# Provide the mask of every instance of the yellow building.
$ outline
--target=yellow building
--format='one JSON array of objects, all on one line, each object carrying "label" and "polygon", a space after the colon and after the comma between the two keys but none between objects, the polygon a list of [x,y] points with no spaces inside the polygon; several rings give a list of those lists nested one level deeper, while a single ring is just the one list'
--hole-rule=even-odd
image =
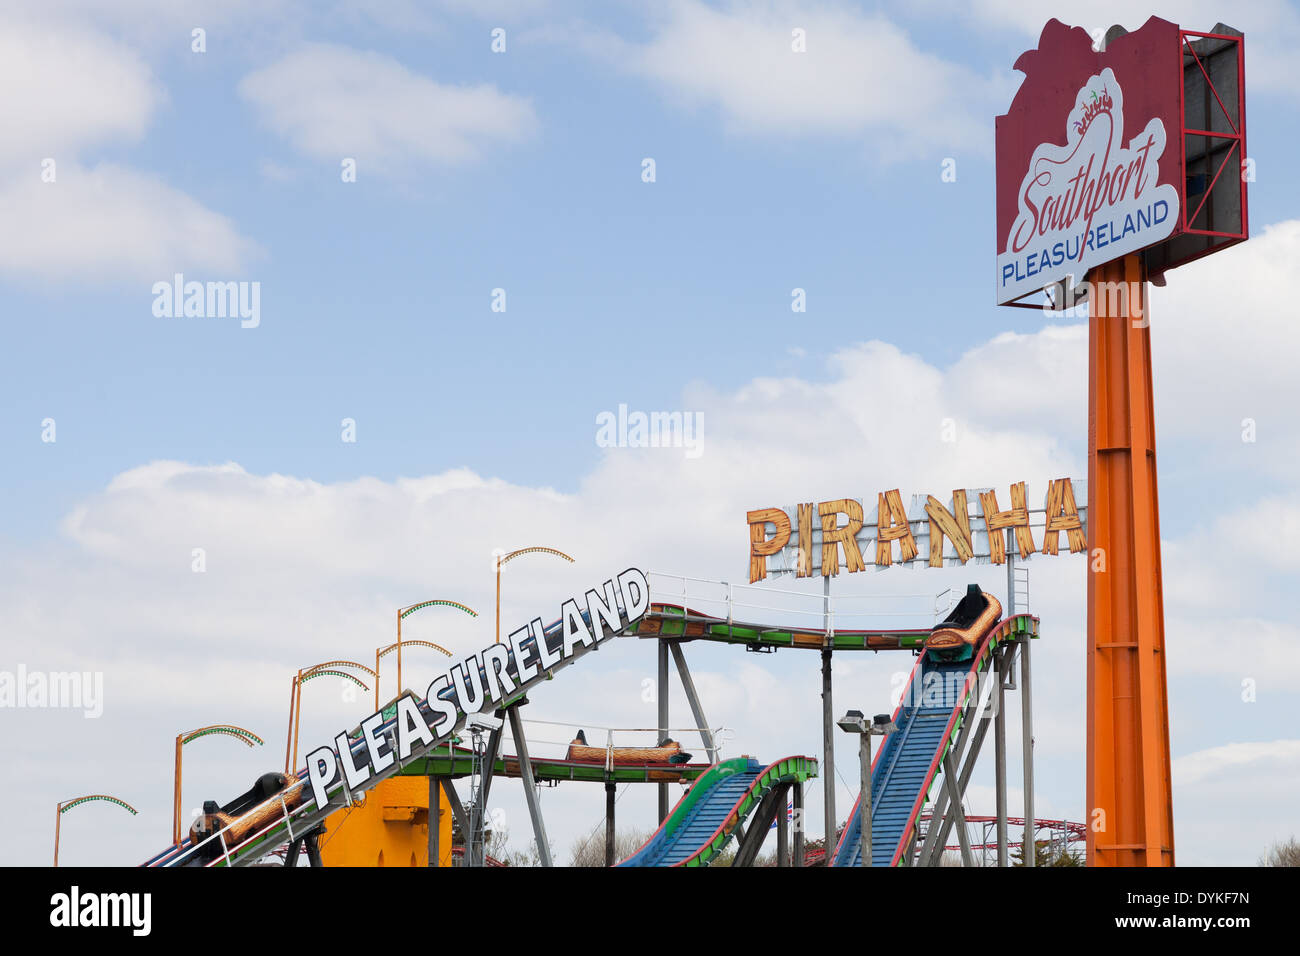
[{"label": "yellow building", "polygon": [[[361,797],[354,806],[340,809],[327,818],[319,845],[324,866],[382,867],[386,866],[423,867],[428,866],[429,812],[429,778],[412,776],[394,776],[382,781]],[[452,854],[451,816],[444,796],[439,792],[438,821],[439,866],[450,866]]]}]

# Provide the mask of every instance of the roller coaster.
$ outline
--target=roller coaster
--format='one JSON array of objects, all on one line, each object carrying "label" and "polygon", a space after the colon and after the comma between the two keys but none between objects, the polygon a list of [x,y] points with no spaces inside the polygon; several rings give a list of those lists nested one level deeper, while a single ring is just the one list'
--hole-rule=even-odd
[{"label": "roller coaster", "polygon": [[[521,642],[520,649],[559,662],[529,678],[512,654],[505,673],[515,678],[514,691],[482,709],[497,718],[494,729],[482,732],[464,713],[429,746],[417,746],[387,772],[354,789],[342,778],[322,807],[310,799],[307,770],[262,775],[249,790],[223,805],[209,800],[187,837],[151,857],[144,866],[248,866],[276,853],[292,865],[304,849],[312,864],[320,864],[318,841],[329,813],[358,802],[365,790],[390,776],[428,777],[431,795],[443,794],[461,833],[469,836],[461,856],[467,864],[489,865],[471,835],[482,832],[490,783],[497,777],[522,779],[539,850],[547,843],[535,791],[540,782],[603,782],[610,797],[606,824],[612,834],[614,785],[634,783],[690,785],[643,846],[616,865],[623,867],[707,866],[718,861],[733,840],[737,846],[730,865],[754,865],[769,831],[777,830],[777,865],[802,865],[804,859],[803,788],[822,771],[817,757],[797,754],[766,763],[748,755],[723,759],[685,661],[683,646],[697,640],[741,645],[757,653],[799,647],[823,651],[911,651],[917,658],[892,720],[895,726],[871,765],[870,866],[935,864],[954,825],[965,846],[964,789],[990,720],[989,707],[1000,700],[1012,655],[1038,635],[1038,619],[1024,612],[1003,618],[999,599],[972,585],[954,607],[939,596],[930,628],[838,628],[827,598],[821,625],[745,623],[734,616],[747,605],[737,586],[651,574],[647,605],[641,614],[619,601],[617,626],[604,636],[655,641],[663,658],[673,655],[707,758],[696,762],[666,735],[653,747],[591,746],[580,731],[563,758],[530,757],[519,713],[532,691],[596,647],[577,646],[563,658],[563,621],[557,621]],[[861,796],[827,858],[834,867],[864,865]],[[456,697],[449,685],[436,696],[414,702],[419,714],[435,728],[439,711]],[[374,734],[397,753],[399,710],[394,699]],[[346,736],[352,761],[365,760],[366,736],[359,726]],[[468,808],[450,781],[472,778]],[[507,721],[517,753],[502,753],[501,742]],[[479,659],[480,675],[486,683],[488,665]],[[661,667],[661,700],[668,696]]]}]

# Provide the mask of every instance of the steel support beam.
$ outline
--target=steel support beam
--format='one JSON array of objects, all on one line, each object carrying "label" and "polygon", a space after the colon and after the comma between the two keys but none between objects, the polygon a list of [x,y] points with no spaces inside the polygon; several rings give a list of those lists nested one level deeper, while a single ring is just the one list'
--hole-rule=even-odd
[{"label": "steel support beam", "polygon": [[823,568],[823,598],[825,639],[826,645],[821,649],[822,679],[823,754],[823,770],[822,775],[824,804],[826,861],[828,866],[838,835],[835,793],[834,738],[835,731],[832,692],[832,651],[829,645],[831,637],[831,627],[830,594],[831,578]]},{"label": "steel support beam", "polygon": [[[1175,864],[1162,578],[1147,278],[1141,255],[1134,253],[1090,270],[1089,337],[1089,413],[1087,685],[1087,859],[1093,866],[1171,866]],[[1031,817],[1030,788],[1026,786],[1027,826]],[[1123,293],[1117,297],[1096,291],[1117,288]]]},{"label": "steel support beam", "polygon": [[443,789],[453,816],[454,823],[460,827],[463,838],[466,842],[467,848],[470,837],[470,822],[458,794],[449,778],[443,785]]},{"label": "steel support beam", "polygon": [[769,831],[778,807],[784,808],[789,784],[775,786],[769,790],[760,801],[753,814],[748,832],[739,842],[737,852],[732,864],[733,867],[748,867],[753,866]]},{"label": "steel support beam", "polygon": [[306,834],[303,839],[305,849],[310,867],[323,867],[319,846],[319,837],[321,830],[318,828]]},{"label": "steel support beam", "polygon": [[717,750],[712,732],[707,722],[689,669],[686,663],[680,641],[675,640],[668,643],[680,679],[693,715],[711,764],[717,763]]},{"label": "steel support beam", "polygon": [[805,851],[804,796],[804,785],[802,781],[796,781],[793,785],[793,815],[794,819],[793,860],[793,867],[803,867]]},{"label": "steel support beam", "polygon": [[[500,751],[503,728],[497,728],[490,733],[483,760],[482,776],[477,799],[470,809],[470,818],[472,829],[466,839],[466,859],[470,866],[481,867],[486,864],[485,842],[475,840],[479,830],[486,829],[487,807],[495,772],[495,762]],[[498,709],[493,713],[496,718],[503,719],[506,711]]]},{"label": "steel support beam", "polygon": [[834,720],[832,696],[831,649],[825,646],[821,651],[822,671],[823,766],[820,776],[823,782],[824,815],[825,819],[825,844],[827,848],[828,859],[834,848],[838,834],[835,793],[834,744]]},{"label": "steel support beam", "polygon": [[606,801],[605,842],[605,867],[613,867],[616,861],[616,836],[615,823],[616,785],[611,781],[606,781],[604,785]]},{"label": "steel support beam", "polygon": [[[930,823],[921,850],[917,865],[922,866],[936,865],[942,853],[945,839],[941,838],[941,821],[946,817],[948,806],[947,787],[940,787],[931,809]],[[968,707],[953,750],[960,763],[971,734],[971,726],[975,721],[970,718],[976,705],[972,703]]]},{"label": "steel support beam", "polygon": [[[659,744],[667,735],[669,724],[669,651],[668,642],[661,637],[658,641],[657,705],[658,711],[658,739],[654,743]],[[657,818],[656,829],[667,818],[669,811],[669,788],[667,783],[658,783],[657,788]]]},{"label": "steel support beam", "polygon": [[944,774],[950,809],[947,819],[951,819],[957,828],[963,866],[968,867],[974,866],[962,801],[963,787],[958,789],[958,774],[951,749],[944,757]]},{"label": "steel support beam", "polygon": [[783,805],[777,808],[777,854],[776,865],[781,868],[790,866],[789,855],[789,821]]},{"label": "steel support beam", "polygon": [[526,741],[517,707],[509,707],[508,712],[511,731],[515,744],[528,807],[532,822],[540,862],[542,866],[549,867],[553,865],[538,796],[536,789]]},{"label": "steel support beam", "polygon": [[1014,535],[1012,529],[1006,529],[1006,547],[1005,551],[1007,576],[1007,602],[1004,616],[1009,617],[1017,613],[1015,595],[1015,580],[1014,576],[1015,562],[1018,550],[1014,542]]},{"label": "steel support beam", "polygon": [[[494,778],[496,760],[500,752],[500,744],[504,729],[499,728],[490,734],[484,760],[483,778],[481,785],[481,810],[485,812],[488,799]],[[496,710],[494,716],[499,719],[504,718],[505,714],[504,710]]]},{"label": "steel support beam", "polygon": [[1023,865],[1030,868],[1036,865],[1033,746],[1032,713],[1032,693],[1030,662],[1030,651],[1031,639],[1025,635],[1020,643],[1021,683],[1023,784],[1025,830],[1023,836]]},{"label": "steel support beam", "polygon": [[994,662],[996,679],[995,750],[995,777],[997,832],[997,867],[1008,866],[1007,847],[1008,843],[1007,816],[1008,798],[1006,772],[1006,743],[1005,694],[1004,677],[1009,657],[1007,644],[998,649]]},{"label": "steel support beam", "polygon": [[873,818],[871,783],[871,741],[872,733],[860,733],[859,738],[860,751],[859,755],[860,771],[859,830],[860,850],[864,867],[873,866],[872,834]]},{"label": "steel support beam", "polygon": [[908,839],[906,850],[900,857],[900,865],[909,867],[914,865],[916,854],[917,833],[915,827]]}]

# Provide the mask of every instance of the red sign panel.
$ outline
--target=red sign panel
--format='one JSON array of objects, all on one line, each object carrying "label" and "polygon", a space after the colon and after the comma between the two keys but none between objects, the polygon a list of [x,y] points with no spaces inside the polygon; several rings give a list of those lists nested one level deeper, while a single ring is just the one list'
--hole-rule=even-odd
[{"label": "red sign panel", "polygon": [[[1037,49],[1023,53],[1014,66],[1027,75],[1007,114],[996,121],[997,237],[997,303],[1009,303],[1066,280],[1080,281],[1088,269],[1132,252],[1162,247],[1148,264],[1156,272],[1246,237],[1244,183],[1235,195],[1222,188],[1212,203],[1210,194],[1222,180],[1225,187],[1238,188],[1237,166],[1244,153],[1244,104],[1242,98],[1240,35],[1192,34],[1153,16],[1140,30],[1128,34],[1115,27],[1101,50],[1087,31],[1050,20],[1044,28]],[[1213,123],[1185,123],[1189,109],[1218,105]],[[1189,170],[1189,157],[1216,172],[1213,178]]]}]

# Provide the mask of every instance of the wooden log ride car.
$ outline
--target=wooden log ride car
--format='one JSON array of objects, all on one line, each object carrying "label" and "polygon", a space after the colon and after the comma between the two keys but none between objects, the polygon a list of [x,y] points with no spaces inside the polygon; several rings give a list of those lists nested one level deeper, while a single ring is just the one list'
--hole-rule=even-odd
[{"label": "wooden log ride car", "polygon": [[937,652],[940,656],[961,659],[969,657],[977,643],[1001,617],[1003,607],[995,596],[981,590],[978,585],[970,584],[966,594],[943,622],[936,626],[925,642],[925,650]]},{"label": "wooden log ride car", "polygon": [[674,764],[688,763],[693,755],[683,752],[678,742],[665,738],[659,745],[650,747],[616,747],[612,748],[592,746],[587,743],[584,730],[579,730],[574,740],[569,744],[566,759],[571,761],[603,764],[608,760],[617,765]]},{"label": "wooden log ride car", "polygon": [[[215,801],[205,801],[202,813],[191,827],[189,835],[192,845],[198,846],[215,833],[229,826],[222,837],[208,842],[199,847],[196,855],[206,862],[223,855],[223,842],[228,850],[283,817],[285,806],[290,811],[302,803],[305,795],[304,781],[295,776],[274,772],[261,775],[249,791],[223,806],[218,806]],[[283,808],[280,800],[272,797],[283,797]]]}]

